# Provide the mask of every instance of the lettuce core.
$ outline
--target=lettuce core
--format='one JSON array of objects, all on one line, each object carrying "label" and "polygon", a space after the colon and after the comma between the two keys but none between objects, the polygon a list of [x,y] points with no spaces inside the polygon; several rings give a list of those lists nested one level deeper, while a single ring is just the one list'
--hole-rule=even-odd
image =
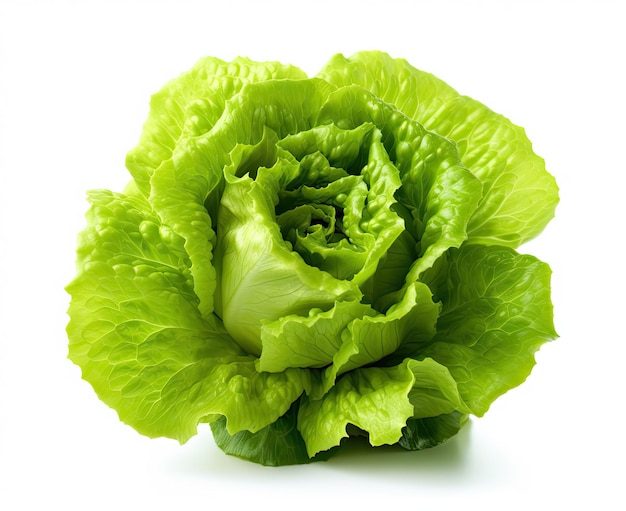
[{"label": "lettuce core", "polygon": [[239,58],[229,63],[208,56],[156,93],[139,142],[125,160],[132,177],[124,192],[91,191],[86,229],[79,235],[76,277],[70,284],[69,356],[103,401],[117,411],[121,419],[144,435],[189,440],[201,422],[209,422],[217,444],[227,453],[268,465],[294,464],[329,458],[350,434],[366,435],[373,446],[397,443],[410,451],[435,446],[454,436],[472,415],[482,416],[497,397],[526,380],[540,345],[555,338],[548,265],[515,249],[541,232],[553,216],[559,190],[521,128],[477,101],[461,95],[436,77],[380,52],[362,52],[348,58],[338,54],[312,79],[295,66]]}]

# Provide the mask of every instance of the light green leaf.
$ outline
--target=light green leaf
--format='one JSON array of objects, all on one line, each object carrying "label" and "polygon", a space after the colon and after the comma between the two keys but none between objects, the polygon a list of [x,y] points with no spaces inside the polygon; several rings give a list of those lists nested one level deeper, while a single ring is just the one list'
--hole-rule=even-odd
[{"label": "light green leaf", "polygon": [[198,310],[198,300],[194,293],[183,239],[164,226],[143,200],[105,192],[93,192],[90,197],[93,205],[88,214],[89,225],[81,235],[79,243],[77,276],[66,288],[72,296],[68,329],[70,359],[82,368],[84,379],[88,381],[102,400],[117,411],[121,420],[148,436],[168,436],[183,442],[193,435],[200,420],[211,420],[221,415],[227,415],[229,431],[249,430],[256,431],[276,421],[302,393],[308,377],[295,369],[276,374],[256,372],[254,358],[246,355],[228,335],[214,316],[202,317]]},{"label": "light green leaf", "polygon": [[529,255],[521,255],[506,247],[489,247],[471,245],[449,252],[438,266],[424,276],[433,291],[436,300],[441,300],[442,312],[437,324],[437,334],[431,344],[418,350],[413,357],[430,357],[448,368],[459,386],[459,392],[475,415],[483,415],[495,399],[508,390],[520,384],[526,379],[535,363],[534,355],[541,345],[557,336],[553,323],[553,309],[550,297],[550,283],[551,271],[548,265]]},{"label": "light green leaf", "polygon": [[343,375],[332,389],[322,399],[311,399],[303,395],[298,416],[298,427],[304,439],[310,456],[338,445],[342,439],[348,436],[346,429],[350,423],[368,433],[371,445],[393,444],[399,441],[409,418],[414,417],[420,418],[450,413],[456,409],[467,413],[467,408],[458,394],[455,383],[447,369],[434,361],[427,359],[419,361],[408,359],[401,364],[393,367],[372,367],[356,369]]},{"label": "light green leaf", "polygon": [[325,451],[340,444],[341,439],[348,436],[346,429],[348,424],[352,424],[370,433],[370,444],[375,445],[392,444],[398,441],[407,419],[413,412],[413,407],[407,398],[412,385],[412,378],[404,368],[369,368],[356,370],[344,375],[323,399],[313,400],[303,397],[298,417],[298,427],[305,441],[309,456],[314,456],[317,452]]},{"label": "light green leaf", "polygon": [[263,324],[261,331],[262,350],[257,366],[260,371],[280,372],[289,367],[323,367],[332,363],[333,358],[341,347],[342,335],[347,326],[358,318],[375,315],[375,311],[368,305],[355,301],[339,301],[330,310],[312,309],[307,316],[289,315],[272,322]]},{"label": "light green leaf", "polygon": [[213,57],[205,57],[197,62],[193,68],[169,82],[151,98],[149,115],[144,125],[141,138],[137,146],[127,154],[126,165],[144,196],[149,195],[151,176],[162,163],[172,157],[175,148],[183,141],[207,133],[216,123],[223,114],[226,102],[238,93],[245,84],[275,79],[306,79],[306,74],[296,67],[275,62],[255,62],[246,58],[238,57],[229,63]]},{"label": "light green leaf", "polygon": [[404,59],[393,59],[386,53],[374,51],[364,51],[347,58],[340,54],[333,56],[317,75],[338,87],[344,87],[356,84],[368,90],[374,95],[395,106],[403,113],[428,127],[430,119],[437,114],[438,110],[449,101],[457,97],[458,93],[434,75],[416,69]]}]

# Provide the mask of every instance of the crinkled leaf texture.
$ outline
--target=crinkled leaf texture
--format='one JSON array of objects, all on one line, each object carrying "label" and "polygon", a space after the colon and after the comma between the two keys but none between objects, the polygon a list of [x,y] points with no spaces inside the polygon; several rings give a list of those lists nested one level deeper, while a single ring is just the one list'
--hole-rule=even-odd
[{"label": "crinkled leaf texture", "polygon": [[216,442],[226,453],[267,465],[294,464],[329,458],[350,435],[366,436],[371,445],[397,444],[411,450],[434,447],[454,436],[471,415],[482,416],[497,397],[526,380],[534,364],[534,353],[555,336],[548,265],[514,249],[543,230],[558,203],[558,188],[521,129],[474,100],[460,95],[442,81],[382,52],[363,52],[348,58],[337,55],[312,79],[293,66],[240,58],[228,63],[209,56],[154,95],[140,142],[126,157],[132,179],[124,192],[91,191],[87,225],[78,240],[77,275],[67,288],[70,295],[69,356],[103,401],[116,410],[121,420],[150,437],[164,436],[186,442],[203,422],[210,423]]}]

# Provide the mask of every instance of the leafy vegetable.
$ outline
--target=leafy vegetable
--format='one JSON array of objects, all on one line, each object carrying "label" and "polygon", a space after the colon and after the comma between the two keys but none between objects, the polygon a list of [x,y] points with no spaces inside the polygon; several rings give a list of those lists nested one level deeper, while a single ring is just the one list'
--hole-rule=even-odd
[{"label": "leafy vegetable", "polygon": [[524,381],[534,365],[534,352],[554,337],[549,267],[532,256],[517,254],[516,247],[540,233],[554,214],[559,190],[521,129],[475,100],[462,96],[440,80],[382,52],[362,52],[348,59],[338,54],[312,79],[296,67],[239,58],[230,63],[207,57],[154,95],[140,142],[126,157],[132,179],[124,192],[91,191],[87,227],[79,236],[77,274],[70,284],[69,356],[102,400],[117,411],[121,419],[144,435],[189,440],[200,422],[210,422],[217,444],[226,452],[270,466],[329,458],[348,435],[366,435],[372,445],[398,444],[408,449],[421,449],[440,444],[456,434],[470,415],[482,416],[497,397]]}]

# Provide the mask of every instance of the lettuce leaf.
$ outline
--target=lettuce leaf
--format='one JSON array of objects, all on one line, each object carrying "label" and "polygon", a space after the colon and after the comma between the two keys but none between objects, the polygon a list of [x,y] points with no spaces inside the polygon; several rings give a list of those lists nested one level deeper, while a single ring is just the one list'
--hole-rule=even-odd
[{"label": "lettuce leaf", "polygon": [[534,355],[542,344],[557,337],[553,322],[553,308],[550,296],[551,268],[531,255],[521,255],[506,247],[467,245],[457,250],[451,250],[427,276],[427,281],[435,296],[443,305],[437,328],[437,333],[430,344],[412,355],[417,357],[428,356],[446,366],[459,384],[459,392],[470,406],[474,415],[482,416],[494,400],[508,390],[517,386],[526,379],[535,363]]},{"label": "lettuce leaf", "polygon": [[160,222],[147,203],[138,199],[103,191],[89,194],[92,205],[88,215],[90,227],[80,238],[78,275],[67,289],[73,295],[69,313],[70,358],[82,368],[83,377],[90,382],[102,400],[118,412],[120,419],[147,436],[167,436],[184,442],[194,435],[199,420],[215,420],[221,415],[228,415],[231,433],[242,429],[257,431],[278,419],[300,395],[307,381],[298,369],[289,369],[280,373],[258,373],[255,368],[255,358],[241,350],[215,317],[205,318],[199,312],[198,299],[194,294],[183,240]]}]

